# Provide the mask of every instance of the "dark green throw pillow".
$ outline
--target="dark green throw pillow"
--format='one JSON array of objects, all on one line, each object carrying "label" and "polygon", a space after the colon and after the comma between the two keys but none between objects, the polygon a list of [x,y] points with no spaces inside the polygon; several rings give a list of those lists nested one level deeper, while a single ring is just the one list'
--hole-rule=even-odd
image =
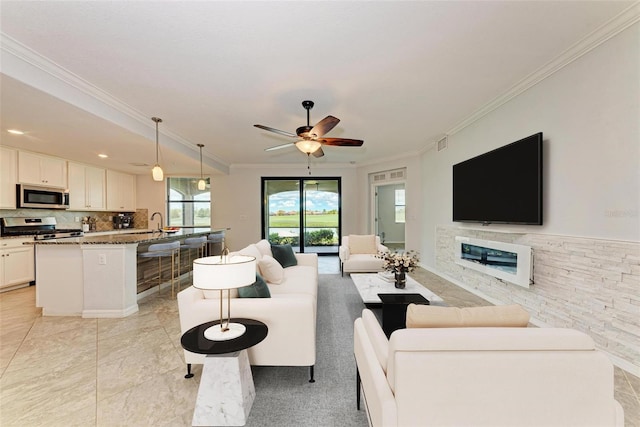
[{"label": "dark green throw pillow", "polygon": [[297,265],[297,259],[293,250],[290,244],[278,245],[271,244],[271,247],[273,258],[277,260],[281,265],[284,268]]},{"label": "dark green throw pillow", "polygon": [[258,274],[256,274],[256,281],[251,285],[244,287],[238,288],[238,296],[241,298],[270,298],[270,292],[268,287],[266,283],[262,277]]}]

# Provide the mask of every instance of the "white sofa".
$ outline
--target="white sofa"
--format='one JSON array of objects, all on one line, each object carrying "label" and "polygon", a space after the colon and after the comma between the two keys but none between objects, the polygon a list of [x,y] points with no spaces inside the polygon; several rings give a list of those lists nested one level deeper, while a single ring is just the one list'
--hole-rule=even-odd
[{"label": "white sofa", "polygon": [[[284,268],[284,278],[280,284],[269,283],[265,276],[271,298],[237,298],[237,291],[232,292],[231,317],[256,319],[264,323],[268,326],[268,335],[262,342],[248,349],[249,360],[252,365],[273,366],[310,366],[310,382],[313,382],[316,353],[316,322],[318,275],[318,263],[317,254],[295,254],[298,265]],[[191,286],[177,294],[180,323],[182,333],[197,325],[219,318],[220,303],[218,291],[202,291]],[[266,255],[271,256],[270,244],[264,240],[236,252],[245,255],[255,256],[258,261]],[[189,376],[192,364],[203,364],[205,355],[183,350]],[[226,304],[224,304],[224,315],[226,316]]]},{"label": "white sofa", "polygon": [[[381,244],[380,236],[368,235],[351,235],[342,237],[342,242],[339,248],[339,254],[341,270],[341,274],[350,273],[378,272],[383,270],[383,260],[374,256],[379,252],[388,252],[388,248]],[[368,243],[367,239],[372,239]]]},{"label": "white sofa", "polygon": [[374,314],[366,308],[354,324],[354,350],[358,373],[358,410],[360,405],[360,389],[363,393],[370,423],[373,427],[412,426],[624,426],[623,408],[614,399],[614,377],[612,364],[604,354],[596,350],[592,339],[584,333],[568,329],[512,327],[413,328],[394,331],[388,341]]}]

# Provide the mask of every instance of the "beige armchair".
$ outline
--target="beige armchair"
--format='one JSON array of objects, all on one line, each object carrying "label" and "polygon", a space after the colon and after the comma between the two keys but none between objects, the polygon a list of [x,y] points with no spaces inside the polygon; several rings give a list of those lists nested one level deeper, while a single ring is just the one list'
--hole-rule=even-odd
[{"label": "beige armchair", "polygon": [[380,237],[372,235],[351,235],[342,237],[342,243],[339,249],[339,254],[342,276],[345,273],[382,272],[383,260],[375,257],[378,252],[388,252],[388,248],[381,244]]}]

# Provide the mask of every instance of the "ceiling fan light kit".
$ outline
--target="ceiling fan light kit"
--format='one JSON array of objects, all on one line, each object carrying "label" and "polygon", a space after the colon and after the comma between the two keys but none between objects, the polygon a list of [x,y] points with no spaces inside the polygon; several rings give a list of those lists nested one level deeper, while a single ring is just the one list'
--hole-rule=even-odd
[{"label": "ceiling fan light kit", "polygon": [[295,143],[296,147],[302,152],[306,154],[310,154],[315,152],[319,149],[320,149],[322,145],[319,141],[313,140],[309,139],[311,140],[302,140]]},{"label": "ceiling fan light kit", "polygon": [[154,121],[156,125],[156,162],[152,170],[152,177],[154,181],[163,181],[163,171],[159,164],[159,148],[158,125],[163,119],[156,117],[152,117],[152,121]]}]

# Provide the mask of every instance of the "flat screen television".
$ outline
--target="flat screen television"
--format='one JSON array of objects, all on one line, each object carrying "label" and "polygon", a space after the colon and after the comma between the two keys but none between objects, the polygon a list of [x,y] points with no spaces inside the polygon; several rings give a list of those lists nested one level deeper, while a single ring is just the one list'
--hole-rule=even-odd
[{"label": "flat screen television", "polygon": [[454,165],[453,170],[453,221],[466,222],[521,224],[542,225],[543,201],[542,193],[543,149],[543,134],[540,132],[523,139]]}]

